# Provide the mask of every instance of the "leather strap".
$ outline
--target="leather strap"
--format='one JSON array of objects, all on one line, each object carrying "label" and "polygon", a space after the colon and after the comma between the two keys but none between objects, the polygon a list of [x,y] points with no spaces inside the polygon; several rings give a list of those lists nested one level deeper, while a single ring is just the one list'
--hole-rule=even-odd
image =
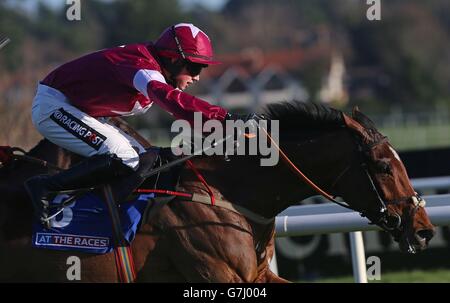
[{"label": "leather strap", "polygon": [[[215,202],[214,206],[216,206],[227,209],[232,211],[243,215],[253,221],[260,224],[269,224],[274,222],[275,218],[266,218],[254,212],[249,210],[246,208],[229,202],[224,200],[219,199],[215,199]],[[193,202],[200,203],[212,206],[211,204],[211,200],[210,196],[202,195],[195,192],[189,200]],[[184,198],[181,200],[185,200]]]}]

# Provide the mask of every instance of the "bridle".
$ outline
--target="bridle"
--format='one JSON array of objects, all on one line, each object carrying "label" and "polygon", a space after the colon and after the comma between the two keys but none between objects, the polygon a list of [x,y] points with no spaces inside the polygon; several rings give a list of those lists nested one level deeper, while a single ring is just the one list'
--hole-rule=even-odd
[{"label": "bridle", "polygon": [[[395,200],[385,200],[380,197],[378,188],[369,172],[368,166],[366,162],[362,161],[360,165],[368,179],[372,190],[376,196],[379,204],[379,210],[374,213],[367,211],[360,214],[365,217],[366,217],[374,224],[378,225],[384,230],[391,233],[395,233],[395,231],[400,231],[402,224],[402,216],[396,212],[389,214],[387,207],[389,205],[397,205],[401,203],[411,201],[414,207],[412,216],[421,208],[425,207],[426,201],[417,193],[414,195],[400,198]],[[370,151],[379,145],[387,142],[388,138],[384,135],[382,138],[366,146],[358,145],[358,151],[366,155],[370,154]],[[406,227],[412,227],[410,223],[406,223]]]},{"label": "bridle", "polygon": [[[367,164],[363,161],[361,161],[360,166],[364,171],[370,183],[370,187],[377,198],[378,204],[378,210],[374,212],[370,211],[360,212],[361,216],[366,217],[371,221],[371,224],[376,224],[386,231],[392,233],[399,231],[402,225],[402,220],[400,215],[395,211],[393,215],[388,213],[387,205],[396,204],[410,200],[414,204],[413,215],[421,208],[425,207],[425,200],[420,197],[417,193],[412,196],[390,201],[384,201],[380,196],[372,177],[369,172]],[[307,177],[289,158],[279,146],[272,138],[264,127],[261,128],[271,142],[279,152],[283,160],[294,173],[303,181],[319,194],[332,202],[348,209],[354,210],[348,204],[337,201],[335,196],[332,195],[323,190]],[[366,153],[381,144],[386,142],[389,139],[385,136],[379,140],[364,147],[359,144],[358,147],[358,152],[362,153]],[[351,169],[354,164],[352,162],[340,172],[332,183],[331,189],[336,186],[339,182]]]}]

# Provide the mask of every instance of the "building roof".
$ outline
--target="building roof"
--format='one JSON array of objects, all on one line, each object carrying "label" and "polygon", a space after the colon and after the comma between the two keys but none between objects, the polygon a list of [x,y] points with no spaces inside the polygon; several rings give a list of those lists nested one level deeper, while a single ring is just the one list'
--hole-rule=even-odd
[{"label": "building roof", "polygon": [[301,70],[306,63],[319,59],[324,59],[328,60],[331,52],[330,49],[322,46],[318,46],[306,49],[299,48],[278,50],[270,52],[264,52],[260,49],[256,48],[247,48],[238,53],[225,54],[216,56],[218,60],[222,61],[222,64],[208,67],[201,75],[205,78],[217,78],[224,74],[229,69],[232,67],[239,72],[242,77],[250,77],[261,72],[263,70],[270,66],[280,68],[280,69],[288,72]]}]

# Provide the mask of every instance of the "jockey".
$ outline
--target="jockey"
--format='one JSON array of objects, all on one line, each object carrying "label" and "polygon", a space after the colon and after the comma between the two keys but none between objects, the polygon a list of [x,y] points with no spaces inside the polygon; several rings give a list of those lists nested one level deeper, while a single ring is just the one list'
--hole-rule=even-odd
[{"label": "jockey", "polygon": [[229,114],[227,110],[183,92],[190,85],[200,80],[201,69],[220,62],[213,60],[213,52],[210,38],[201,30],[192,24],[180,23],[166,29],[155,43],[130,44],[102,50],[83,56],[60,66],[50,73],[38,86],[32,107],[32,121],[39,132],[51,142],[70,151],[88,158],[63,172],[52,176],[41,175],[30,178],[25,182],[25,186],[34,206],[36,214],[43,221],[48,218],[49,194],[53,192],[96,186],[124,176],[133,181],[126,194],[127,196],[144,181],[143,175],[152,168],[154,152],[143,147],[136,140],[108,122],[106,118],[144,113],[155,103],[178,119],[184,119],[193,124],[194,112],[201,112],[204,121],[212,119],[223,121],[229,119],[249,120],[244,117]]}]

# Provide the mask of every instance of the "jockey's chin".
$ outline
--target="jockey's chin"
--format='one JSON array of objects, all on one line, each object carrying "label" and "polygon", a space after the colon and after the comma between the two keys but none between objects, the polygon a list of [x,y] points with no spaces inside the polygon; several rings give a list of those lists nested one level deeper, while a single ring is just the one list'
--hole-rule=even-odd
[{"label": "jockey's chin", "polygon": [[178,84],[177,87],[179,90],[183,91],[187,89],[189,85],[190,84],[180,84],[182,85]]},{"label": "jockey's chin", "polygon": [[193,77],[184,69],[183,69],[180,74],[175,77],[176,85],[177,88],[183,91],[186,89],[195,82],[199,80],[199,76],[198,75]]},{"label": "jockey's chin", "polygon": [[190,82],[186,83],[177,84],[177,88],[182,91],[186,90],[192,83],[193,82],[188,83]]},{"label": "jockey's chin", "polygon": [[178,80],[177,78],[176,84],[177,88],[183,91],[187,89],[193,82],[186,79],[184,79]]}]

